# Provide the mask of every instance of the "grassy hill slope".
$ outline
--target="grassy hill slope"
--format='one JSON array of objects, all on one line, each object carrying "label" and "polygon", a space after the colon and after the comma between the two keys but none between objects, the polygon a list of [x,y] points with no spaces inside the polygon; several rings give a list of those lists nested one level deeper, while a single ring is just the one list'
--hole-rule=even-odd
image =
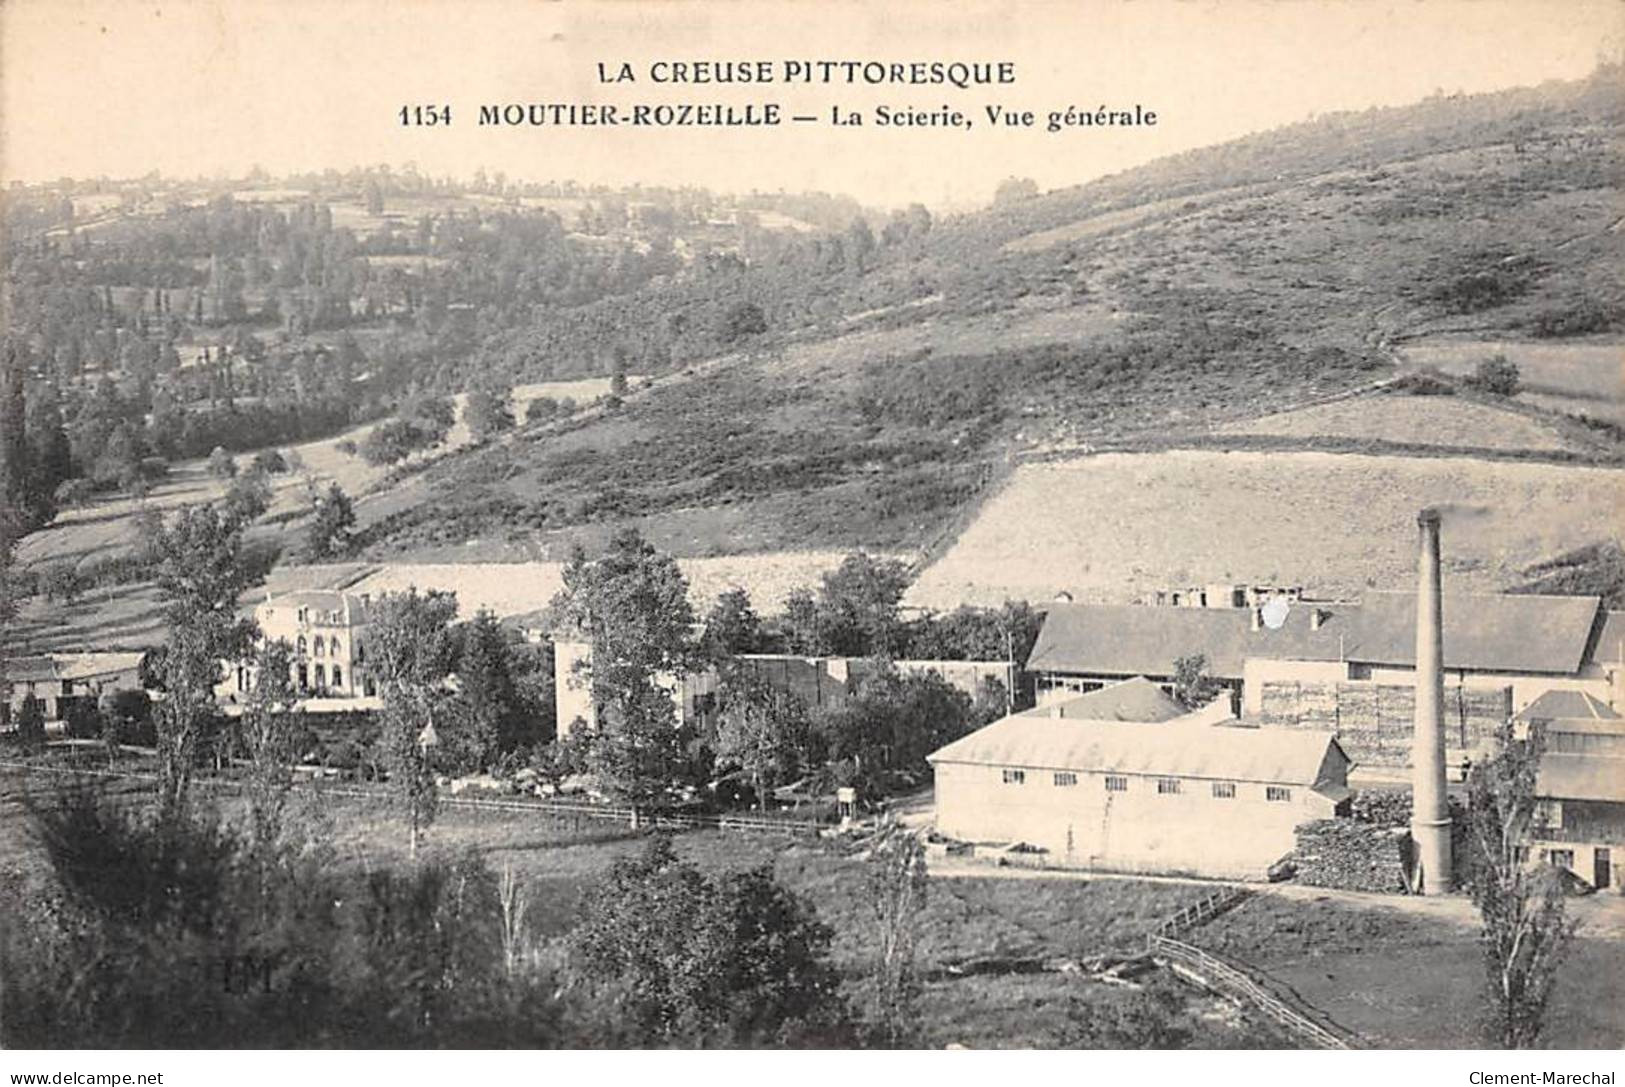
[{"label": "grassy hill slope", "polygon": [[[929,548],[1023,450],[1202,439],[1223,427],[1367,386],[1393,373],[1395,338],[1473,326],[1527,339],[1540,318],[1585,303],[1601,312],[1604,332],[1620,320],[1621,104],[1608,71],[1588,81],[1331,117],[1172,158],[1083,186],[952,220],[836,268],[828,240],[786,251],[780,261],[717,271],[606,303],[593,314],[539,318],[532,341],[522,334],[488,344],[479,368],[522,381],[536,365],[535,344],[567,347],[575,327],[660,336],[685,318],[748,300],[766,314],[768,331],[740,338],[731,354],[685,360],[616,409],[587,413],[444,459],[363,512],[371,557],[472,548],[479,558],[556,556],[566,542],[635,520],[660,544],[687,555],[790,548]],[[1474,447],[1518,442],[1499,432]],[[1550,452],[1555,443],[1538,433],[1531,448]]]}]

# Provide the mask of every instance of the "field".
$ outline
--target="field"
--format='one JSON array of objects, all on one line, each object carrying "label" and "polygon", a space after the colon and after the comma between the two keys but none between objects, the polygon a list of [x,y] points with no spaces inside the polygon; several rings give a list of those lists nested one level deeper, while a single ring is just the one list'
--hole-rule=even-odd
[{"label": "field", "polygon": [[[1328,897],[1305,902],[1261,894],[1196,931],[1193,942],[1262,967],[1340,1023],[1385,1048],[1456,1048],[1474,1046],[1484,973],[1471,906],[1458,900],[1460,919],[1448,921],[1401,912],[1402,899],[1392,908],[1351,906]],[[1621,913],[1618,900],[1571,900],[1571,909],[1583,922],[1549,1009],[1547,1047],[1616,1049],[1625,1044],[1625,1028],[1618,1011],[1625,1003],[1625,944],[1618,932],[1587,934],[1592,915]]]},{"label": "field", "polygon": [[1133,602],[1152,589],[1226,581],[1300,585],[1322,594],[1356,595],[1364,589],[1406,587],[1414,573],[1414,514],[1424,505],[1447,502],[1484,509],[1482,514],[1444,527],[1445,572],[1452,588],[1492,591],[1506,588],[1529,563],[1619,533],[1618,511],[1625,494],[1625,470],[1447,458],[1408,458],[1297,452],[1173,452],[1102,455],[1062,463],[1022,465],[942,558],[924,571],[908,593],[907,603],[943,609],[964,602],[995,605],[1006,599],[1048,600],[1065,590],[1081,601]]},{"label": "field", "polygon": [[1519,367],[1523,390],[1516,399],[1556,411],[1581,414],[1625,424],[1625,343],[1588,340],[1577,342],[1531,342],[1502,339],[1437,337],[1413,340],[1398,349],[1407,366],[1415,369],[1434,368],[1453,375],[1471,374],[1480,361],[1501,353]]},{"label": "field", "polygon": [[[1137,946],[1145,930],[1205,892],[1201,887],[1124,880],[1016,882],[993,879],[957,879],[932,882],[916,946],[926,982],[921,1004],[926,1048],[957,1044],[976,1048],[1049,1047],[1076,1036],[1080,1019],[1132,998],[1121,988],[1088,981],[1078,974],[989,972],[953,977],[944,968],[971,960],[1029,961],[1060,956],[1073,958]],[[543,937],[560,936],[575,922],[594,881],[617,858],[642,850],[647,837],[614,824],[571,825],[533,816],[450,810],[430,830],[429,849],[449,853],[476,852],[497,871],[510,866],[528,888],[529,911]],[[836,932],[831,952],[852,999],[863,1002],[875,953],[863,862],[822,846],[754,836],[695,831],[675,838],[678,855],[713,873],[770,864],[779,880],[814,903],[819,918]],[[405,862],[405,834],[400,824],[367,801],[333,800],[302,805],[300,814],[332,844],[338,865],[368,869]],[[39,893],[49,875],[25,826],[26,816],[15,799],[22,779],[9,774],[1,778],[8,800],[0,810],[0,872],[8,899]],[[1270,1039],[1228,1006],[1202,993],[1185,992],[1195,1044],[1228,1048]]]},{"label": "field", "polygon": [[[385,564],[348,586],[352,591],[376,594],[401,591],[415,585],[419,590],[441,589],[455,592],[464,617],[483,609],[501,617],[527,613],[546,607],[562,588],[563,562],[531,562],[527,563]],[[839,552],[787,552],[772,554],[706,558],[684,558],[677,560],[690,585],[690,601],[702,617],[721,593],[735,587],[745,587],[757,612],[767,615],[781,610],[786,597],[797,588],[816,589],[823,574],[836,568],[846,555]]]},{"label": "field", "polygon": [[1453,396],[1372,395],[1348,398],[1234,424],[1221,428],[1224,433],[1310,439],[1333,438],[1460,450],[1483,449],[1502,451],[1579,452],[1579,447],[1550,424],[1509,410]]}]

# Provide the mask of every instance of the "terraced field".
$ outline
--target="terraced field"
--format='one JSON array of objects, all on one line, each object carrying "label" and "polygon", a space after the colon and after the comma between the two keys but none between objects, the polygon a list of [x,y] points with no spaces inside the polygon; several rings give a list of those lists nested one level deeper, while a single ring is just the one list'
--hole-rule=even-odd
[{"label": "terraced field", "polygon": [[1379,394],[1347,399],[1271,415],[1222,427],[1222,433],[1307,438],[1333,438],[1459,449],[1488,449],[1501,451],[1578,452],[1578,447],[1549,424],[1511,411],[1451,396],[1422,397]]},{"label": "terraced field", "polygon": [[1412,576],[1415,514],[1424,504],[1455,503],[1478,511],[1445,524],[1446,579],[1456,588],[1486,590],[1504,589],[1530,563],[1592,541],[1618,536],[1625,485],[1625,470],[1477,460],[1454,457],[1413,458],[1303,452],[1172,452],[1102,455],[1065,462],[1023,465],[940,560],[925,570],[909,592],[907,603],[944,609],[964,602],[995,605],[1010,597],[1044,601],[1065,590],[1081,601],[1131,602],[1153,588],[1224,581],[1300,584],[1324,594],[1354,594],[1368,587],[1404,587]]},{"label": "terraced field", "polygon": [[1524,389],[1517,399],[1552,410],[1577,413],[1625,424],[1625,344],[1592,340],[1577,342],[1524,342],[1511,340],[1437,337],[1407,343],[1398,350],[1409,368],[1436,368],[1448,374],[1470,375],[1481,360],[1502,353],[1519,368]]}]

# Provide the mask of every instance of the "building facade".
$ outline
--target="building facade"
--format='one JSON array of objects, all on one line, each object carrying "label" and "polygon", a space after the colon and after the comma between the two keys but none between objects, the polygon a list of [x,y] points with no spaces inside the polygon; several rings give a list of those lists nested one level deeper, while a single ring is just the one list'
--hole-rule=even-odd
[{"label": "building facade", "polygon": [[[269,598],[255,607],[253,614],[264,640],[285,642],[291,650],[290,680],[302,697],[323,701],[376,698],[379,694],[376,679],[367,667],[367,633],[372,600],[366,595],[333,590],[306,590]],[[255,680],[254,668],[248,661],[228,662],[227,673],[217,693],[225,703],[242,703],[251,691]]]},{"label": "building facade", "polygon": [[1297,824],[1338,814],[1351,796],[1346,783],[1350,761],[1330,733],[1238,727],[1200,716],[1161,721],[1090,720],[1057,715],[1043,707],[1002,719],[930,755],[935,774],[937,831],[952,838],[979,843],[1023,843],[1043,849],[1055,866],[1242,879],[1258,879],[1294,848]]}]

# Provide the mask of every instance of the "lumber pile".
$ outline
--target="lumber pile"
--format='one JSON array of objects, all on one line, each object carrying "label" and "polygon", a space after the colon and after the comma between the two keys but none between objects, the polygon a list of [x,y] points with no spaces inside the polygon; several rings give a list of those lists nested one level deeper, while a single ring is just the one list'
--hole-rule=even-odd
[{"label": "lumber pile", "polygon": [[1351,819],[1334,818],[1314,821],[1300,825],[1296,830],[1297,847],[1294,855],[1297,882],[1315,886],[1380,893],[1406,893],[1405,861],[1410,847],[1410,833],[1403,827],[1381,827]]}]

